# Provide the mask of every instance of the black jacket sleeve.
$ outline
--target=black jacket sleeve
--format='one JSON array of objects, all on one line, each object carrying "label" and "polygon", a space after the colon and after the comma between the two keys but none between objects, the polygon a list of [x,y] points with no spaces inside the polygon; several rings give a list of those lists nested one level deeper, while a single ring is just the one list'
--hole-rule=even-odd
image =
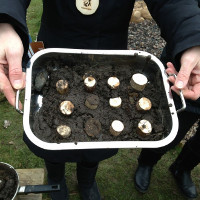
[{"label": "black jacket sleeve", "polygon": [[174,62],[183,51],[191,47],[200,45],[200,11],[199,4],[200,0],[145,0],[146,3],[152,16],[157,23],[161,30],[161,35],[167,43],[168,53],[170,53]]},{"label": "black jacket sleeve", "polygon": [[0,23],[10,23],[14,28],[21,38],[22,41],[24,46],[24,58],[26,57],[28,49],[29,44],[28,29],[26,23],[26,10],[28,7],[30,3],[30,0],[0,0]]}]

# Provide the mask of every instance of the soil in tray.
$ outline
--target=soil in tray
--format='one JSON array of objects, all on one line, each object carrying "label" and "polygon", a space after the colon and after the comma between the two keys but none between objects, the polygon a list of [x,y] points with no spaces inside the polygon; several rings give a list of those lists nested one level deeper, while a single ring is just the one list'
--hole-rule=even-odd
[{"label": "soil in tray", "polygon": [[[160,110],[160,101],[166,101],[166,98],[160,90],[158,86],[158,81],[154,78],[150,80],[142,92],[136,92],[130,85],[130,81],[133,74],[137,73],[137,67],[133,67],[128,65],[120,66],[115,65],[99,66],[101,65],[91,66],[85,65],[67,66],[61,63],[56,64],[60,66],[55,69],[55,64],[48,64],[46,71],[48,74],[48,79],[43,88],[40,92],[43,96],[43,105],[34,117],[33,132],[39,139],[50,143],[54,142],[59,143],[65,142],[108,141],[136,141],[140,140],[153,141],[159,140],[165,137],[169,132],[163,123],[163,116],[169,107],[166,106],[166,110]],[[136,129],[140,120],[147,119],[152,125],[152,133],[146,137],[141,137],[136,133]],[[144,112],[138,111],[136,108],[136,103],[141,97],[145,97],[151,100],[152,106],[151,110]],[[120,120],[124,125],[124,131],[118,136],[114,136],[110,134],[110,125],[115,120]],[[75,107],[73,113],[69,116],[62,114],[59,108],[61,101],[71,101]],[[95,78],[97,82],[96,88],[92,93],[85,90],[84,85],[84,77],[86,77],[91,76]],[[99,103],[97,109],[90,109],[85,106],[86,98],[92,94],[97,95],[99,99]],[[67,94],[62,95],[57,92],[56,87],[56,82],[59,80],[67,80],[69,84],[69,90]],[[60,125],[68,125],[71,129],[71,135],[67,138],[62,138],[58,133],[56,128]],[[108,78],[114,76],[120,80],[120,84],[119,88],[114,90],[109,88],[107,82]],[[120,108],[114,108],[109,105],[109,98],[121,97],[122,101],[122,104]],[[93,123],[94,137],[88,136],[86,132],[88,121],[90,118],[95,119],[95,123]],[[161,75],[155,75],[155,77],[160,77],[161,80]]]},{"label": "soil in tray", "polygon": [[0,200],[11,200],[14,196],[18,186],[18,180],[16,174],[13,170],[9,169],[7,166],[0,164]]}]

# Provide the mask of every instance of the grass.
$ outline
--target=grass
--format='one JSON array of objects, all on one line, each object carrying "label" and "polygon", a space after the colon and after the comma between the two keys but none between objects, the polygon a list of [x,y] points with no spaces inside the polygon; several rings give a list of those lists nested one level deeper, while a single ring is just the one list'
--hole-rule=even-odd
[{"label": "grass", "polygon": [[[155,167],[152,176],[151,184],[147,193],[145,194],[141,194],[136,191],[134,187],[133,178],[137,165],[137,158],[140,152],[140,149],[120,149],[117,155],[100,163],[99,169],[96,177],[99,187],[99,188],[104,200],[183,200],[185,199],[178,189],[174,180],[168,170],[168,168],[175,159],[182,148],[177,147],[166,154],[162,158]],[[18,114],[7,102],[4,96],[0,93],[0,147],[1,157],[0,161],[11,164],[15,169],[22,168],[44,168],[44,164],[43,160],[34,155],[27,147],[24,143],[22,138],[23,132],[22,115]],[[35,40],[39,29],[41,13],[42,13],[42,6],[40,0],[34,0],[31,4],[28,10],[28,15],[27,20],[30,33],[33,40]],[[78,200],[80,199],[77,188],[76,173],[76,167],[75,163],[66,163],[66,175],[67,183],[70,193],[70,200]],[[192,171],[193,179],[198,188],[200,187],[199,178],[200,170],[198,166]],[[3,126],[4,120],[8,120],[11,121],[11,125],[6,130]],[[48,195],[44,193],[43,200],[48,200],[50,199]],[[25,97],[22,92],[21,98]]]},{"label": "grass", "polygon": [[32,40],[34,41],[36,40],[39,29],[39,28],[41,21],[42,9],[42,5],[41,0],[33,0],[35,1],[31,1],[31,3],[28,9],[27,16],[27,23]]},{"label": "grass", "polygon": [[[163,157],[155,167],[152,176],[151,184],[148,192],[142,195],[135,190],[133,182],[133,178],[137,165],[137,158],[140,152],[140,149],[120,149],[117,155],[100,163],[99,169],[96,177],[101,193],[105,200],[131,200],[135,199],[140,200],[153,200],[151,199],[160,200],[182,200],[186,199],[182,196],[168,170],[169,165],[173,162],[181,148],[175,148],[163,156]],[[0,143],[1,161],[10,164],[17,169],[20,168],[24,169],[33,168],[44,168],[43,160],[34,155],[25,145],[22,139],[23,128],[22,121],[22,115],[16,112],[7,102],[3,95],[0,95]],[[66,163],[66,178],[70,193],[70,200],[80,200],[77,188],[76,173],[76,167],[75,163]],[[193,178],[199,189],[199,176],[200,170],[197,166],[193,172]],[[11,125],[6,130],[3,126],[4,120],[8,120],[11,121]],[[49,200],[49,196],[44,194],[43,196],[43,200]]]}]

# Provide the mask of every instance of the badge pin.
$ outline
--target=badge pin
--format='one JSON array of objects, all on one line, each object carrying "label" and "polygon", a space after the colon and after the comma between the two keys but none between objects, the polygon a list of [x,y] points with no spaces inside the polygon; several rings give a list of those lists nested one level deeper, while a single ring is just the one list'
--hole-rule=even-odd
[{"label": "badge pin", "polygon": [[94,14],[99,6],[99,0],[76,0],[76,6],[79,11],[83,14],[86,15],[90,15]]}]

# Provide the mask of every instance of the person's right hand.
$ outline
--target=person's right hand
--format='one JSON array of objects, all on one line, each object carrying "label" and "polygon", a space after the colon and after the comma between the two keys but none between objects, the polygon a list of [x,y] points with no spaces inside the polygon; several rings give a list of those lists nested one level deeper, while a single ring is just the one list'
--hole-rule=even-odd
[{"label": "person's right hand", "polygon": [[177,72],[173,64],[170,62],[167,63],[167,67],[166,72],[169,74],[177,74],[177,76],[176,81],[172,76],[168,78],[171,83],[175,84],[171,87],[174,92],[179,93],[179,90],[182,90],[183,94],[186,99],[197,100],[200,96],[200,46],[196,46],[188,49],[183,53],[180,61],[181,65],[179,72]]},{"label": "person's right hand", "polygon": [[[10,24],[4,23],[0,23],[0,91],[4,94],[8,101],[12,106],[15,106],[15,90],[17,89],[21,89],[24,87],[25,83],[25,75],[22,71],[22,59],[24,51],[23,45],[21,39],[14,29]],[[21,109],[21,104],[20,107]]]}]

